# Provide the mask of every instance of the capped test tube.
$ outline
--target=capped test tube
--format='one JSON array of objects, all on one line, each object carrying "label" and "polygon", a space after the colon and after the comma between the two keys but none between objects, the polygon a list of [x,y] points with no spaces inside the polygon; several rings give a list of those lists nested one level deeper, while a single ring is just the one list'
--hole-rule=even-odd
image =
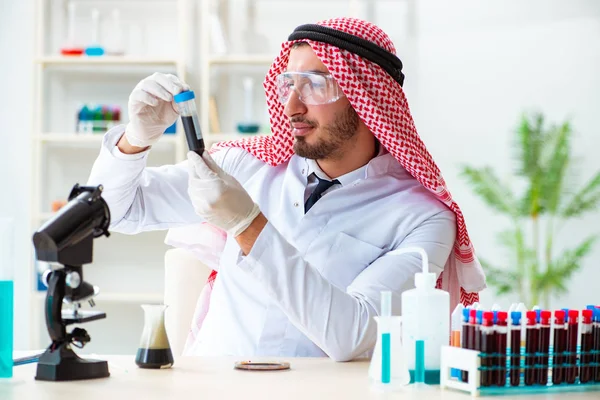
[{"label": "capped test tube", "polygon": [[497,324],[495,328],[496,332],[496,351],[499,355],[498,359],[497,364],[500,368],[496,374],[496,385],[503,387],[506,385],[506,361],[507,339],[507,319],[508,315],[507,312],[499,311],[497,315]]},{"label": "capped test tube", "polygon": [[553,358],[552,381],[555,386],[564,382],[566,371],[562,365],[567,361],[563,354],[566,350],[567,346],[567,329],[565,324],[566,314],[564,310],[556,310],[555,314],[553,348],[554,357]]},{"label": "capped test tube", "polygon": [[197,110],[195,102],[195,95],[193,91],[184,91],[174,96],[174,100],[180,114],[189,150],[196,152],[197,154],[201,156],[205,149],[204,142],[198,120]]},{"label": "capped test tube", "polygon": [[551,317],[551,311],[545,310],[540,312],[541,321],[539,327],[540,333],[538,350],[540,354],[538,361],[540,368],[538,371],[537,380],[540,385],[547,385],[548,383],[549,348],[550,344],[550,335],[551,325],[550,321]]}]

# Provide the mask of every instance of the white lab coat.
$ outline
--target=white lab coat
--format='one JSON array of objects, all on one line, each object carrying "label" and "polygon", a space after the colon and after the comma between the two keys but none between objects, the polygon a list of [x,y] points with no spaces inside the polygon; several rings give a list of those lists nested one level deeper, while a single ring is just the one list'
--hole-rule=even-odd
[{"label": "white lab coat", "polygon": [[[414,254],[386,255],[390,250],[415,246],[422,247],[429,255],[430,271],[440,273],[450,254],[455,240],[455,214],[405,171],[389,152],[374,158],[366,166],[345,176],[304,215],[308,178],[316,167],[316,163],[294,155],[287,163],[274,167],[266,165],[241,149],[219,151],[213,157],[222,168],[240,181],[269,221],[257,239],[250,253],[244,257],[235,239],[228,238],[220,260],[219,272],[211,296],[210,306],[193,352],[200,355],[271,356],[329,356],[336,360],[348,360],[370,352],[376,341],[376,324],[372,318],[380,312],[380,291],[392,290],[393,314],[400,314],[400,293],[412,284],[413,274],[421,269],[419,256]],[[88,184],[104,184],[104,196],[112,212],[111,230],[131,234],[147,230],[166,229],[201,222],[195,213],[187,193],[188,173],[184,163],[154,168],[146,167],[147,152],[134,155],[123,155],[115,146],[123,132],[123,127],[117,127],[106,134],[100,154],[94,165]]]}]

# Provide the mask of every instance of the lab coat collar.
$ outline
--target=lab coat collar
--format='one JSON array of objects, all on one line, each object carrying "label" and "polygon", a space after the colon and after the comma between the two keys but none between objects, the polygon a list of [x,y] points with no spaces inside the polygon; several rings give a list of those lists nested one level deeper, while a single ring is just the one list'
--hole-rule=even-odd
[{"label": "lab coat collar", "polygon": [[[343,175],[337,178],[337,179],[343,187],[351,184],[356,181],[388,172],[392,164],[400,164],[392,157],[382,145],[380,148],[378,155],[372,159],[365,165]],[[305,158],[307,170],[307,177],[314,173],[319,179],[331,180],[333,179],[323,172],[315,160]]]}]

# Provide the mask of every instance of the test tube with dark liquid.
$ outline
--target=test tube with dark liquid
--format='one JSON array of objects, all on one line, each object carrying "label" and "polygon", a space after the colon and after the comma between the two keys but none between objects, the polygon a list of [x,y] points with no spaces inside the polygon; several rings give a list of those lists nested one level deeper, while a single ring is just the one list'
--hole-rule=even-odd
[{"label": "test tube with dark liquid", "polygon": [[579,311],[577,310],[569,310],[568,314],[567,343],[567,353],[568,351],[567,361],[569,365],[566,369],[566,382],[570,384],[574,384],[578,375],[577,360],[578,325]]},{"label": "test tube with dark liquid", "polygon": [[174,100],[180,114],[189,150],[196,152],[197,154],[201,156],[205,149],[204,142],[198,120],[197,110],[195,102],[195,96],[193,91],[184,91],[174,96]]},{"label": "test tube with dark liquid", "polygon": [[550,325],[551,311],[541,311],[541,317],[539,343],[539,354],[538,363],[540,366],[538,373],[538,383],[542,385],[547,385],[548,381],[549,350],[550,340]]},{"label": "test tube with dark liquid", "polygon": [[512,324],[511,328],[510,365],[510,386],[520,386],[520,364],[521,342],[521,326],[520,322],[521,318],[521,311],[512,311],[511,316]]},{"label": "test tube with dark liquid", "polygon": [[595,354],[594,358],[595,364],[594,370],[595,372],[593,373],[595,382],[600,382],[600,306],[597,306],[594,310],[594,322],[593,326],[594,348]]},{"label": "test tube with dark liquid", "polygon": [[581,339],[580,380],[581,383],[586,383],[593,380],[592,373],[593,371],[590,365],[593,360],[592,356],[593,344],[593,329],[592,321],[593,311],[588,309],[582,311]]},{"label": "test tube with dark liquid", "polygon": [[[474,321],[475,323],[475,315],[476,311],[466,307],[463,311],[463,322],[461,340],[462,344],[462,348],[468,349],[472,349],[472,342],[475,332]],[[461,371],[461,380],[464,382],[468,382],[468,371]],[[473,313],[473,318],[472,316],[473,323],[471,323],[470,318],[471,310]]]},{"label": "test tube with dark liquid", "polygon": [[499,369],[496,374],[496,385],[503,387],[506,385],[506,361],[507,339],[507,312],[500,311],[498,314],[497,323],[495,328],[496,332],[496,350],[499,356],[498,357],[497,365]]},{"label": "test tube with dark liquid", "polygon": [[480,329],[481,336],[480,343],[480,349],[483,356],[481,364],[484,369],[481,374],[481,386],[490,386],[494,383],[492,379],[494,374],[493,373],[495,347],[495,334],[493,324],[493,312],[483,312],[483,320]]},{"label": "test tube with dark liquid", "polygon": [[564,310],[556,310],[555,313],[554,332],[553,345],[553,358],[552,383],[555,385],[562,383],[565,378],[565,369],[562,365],[566,361],[563,354],[567,347],[567,330],[565,324],[565,318],[566,314]]},{"label": "test tube with dark liquid", "polygon": [[526,314],[527,319],[526,338],[526,342],[525,349],[526,353],[525,358],[525,385],[529,386],[536,383],[536,371],[535,364],[539,340],[539,329],[536,322],[537,320],[537,316],[535,311],[528,311]]}]

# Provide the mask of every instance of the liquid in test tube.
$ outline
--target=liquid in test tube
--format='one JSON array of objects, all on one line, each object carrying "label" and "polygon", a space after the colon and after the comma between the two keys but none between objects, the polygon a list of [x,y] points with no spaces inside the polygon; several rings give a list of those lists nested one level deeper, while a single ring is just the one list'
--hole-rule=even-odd
[{"label": "liquid in test tube", "polygon": [[492,368],[494,365],[493,357],[492,356],[495,352],[495,337],[493,324],[494,312],[484,312],[482,322],[480,329],[481,338],[480,345],[480,349],[483,356],[481,363],[483,368],[485,367],[481,374],[481,386],[490,386],[494,383],[492,379],[493,377]]},{"label": "liquid in test tube", "polygon": [[567,331],[565,323],[565,310],[556,310],[555,313],[554,332],[553,343],[553,355],[552,383],[555,385],[561,384],[564,380],[566,371],[562,364],[566,362],[564,354],[567,347]]},{"label": "liquid in test tube", "polygon": [[594,343],[595,357],[595,361],[596,367],[595,365],[594,380],[596,382],[600,382],[600,306],[596,306],[594,310],[594,320],[593,329]]},{"label": "liquid in test tube", "polygon": [[495,384],[503,388],[506,384],[506,361],[507,339],[507,312],[499,311],[497,315],[497,323],[495,327],[496,335],[496,352],[499,354],[497,364],[496,364],[499,368],[496,374]]},{"label": "liquid in test tube", "polygon": [[541,311],[540,324],[539,331],[540,329],[539,342],[539,350],[540,355],[538,361],[540,368],[538,372],[538,383],[541,385],[547,385],[548,381],[549,350],[550,340],[550,324],[551,312],[545,310]]},{"label": "liquid in test tube", "polygon": [[[471,309],[466,307],[463,311],[463,320],[461,340],[462,348],[471,349],[472,342],[474,334],[474,327],[471,323],[470,318]],[[464,382],[468,382],[468,371],[461,371],[461,380]],[[475,319],[475,315],[473,315],[473,322]],[[475,310],[472,311],[475,312]]]},{"label": "liquid in test tube", "polygon": [[195,95],[193,91],[184,91],[174,96],[174,100],[181,116],[181,119],[189,149],[201,156],[205,149],[205,146],[198,120],[197,110],[195,102]]},{"label": "liquid in test tube", "polygon": [[530,386],[536,383],[536,370],[535,366],[536,356],[539,344],[539,329],[537,325],[537,315],[535,311],[528,311],[526,314],[527,321],[526,334],[526,340],[525,349],[526,353],[525,358],[525,385]]},{"label": "liquid in test tube", "polygon": [[521,311],[513,311],[511,314],[511,319],[512,323],[510,332],[511,336],[510,340],[511,344],[510,369],[510,386],[520,386],[520,381],[521,337]]},{"label": "liquid in test tube", "polygon": [[568,354],[567,359],[569,365],[566,370],[566,382],[570,384],[574,384],[578,374],[577,361],[577,353],[578,331],[578,326],[579,310],[569,310],[568,316],[567,341],[567,350]]},{"label": "liquid in test tube", "polygon": [[592,380],[592,367],[589,365],[592,361],[593,339],[593,329],[592,321],[593,311],[588,309],[582,311],[581,341],[580,383],[586,383]]}]

